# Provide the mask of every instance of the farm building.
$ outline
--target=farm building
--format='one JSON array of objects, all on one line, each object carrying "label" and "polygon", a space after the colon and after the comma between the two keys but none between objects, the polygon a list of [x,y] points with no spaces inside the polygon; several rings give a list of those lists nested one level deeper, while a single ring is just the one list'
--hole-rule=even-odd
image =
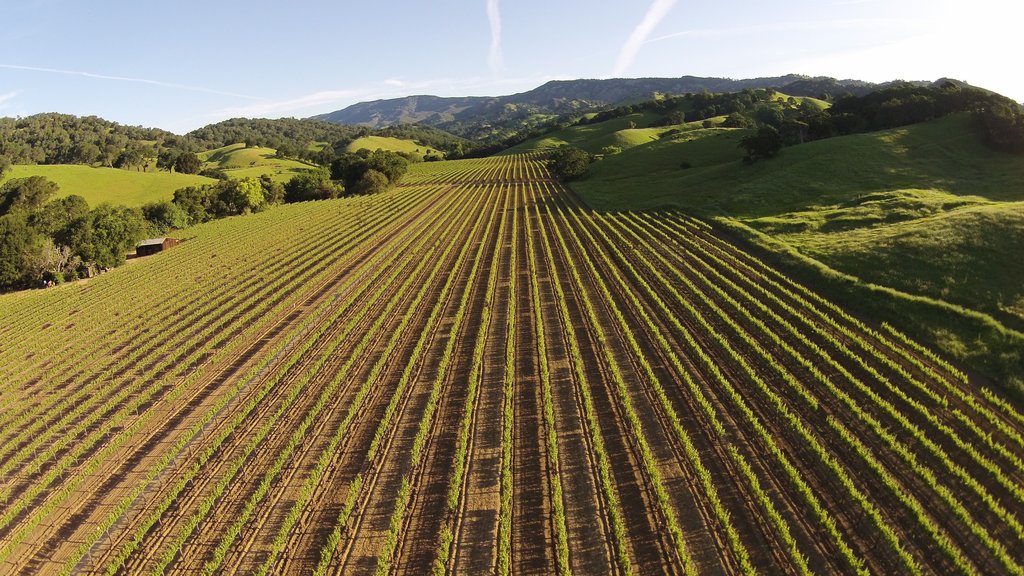
[{"label": "farm building", "polygon": [[168,237],[162,237],[158,238],[153,238],[144,240],[139,243],[136,248],[136,256],[139,257],[154,254],[170,248],[180,242],[177,239]]}]

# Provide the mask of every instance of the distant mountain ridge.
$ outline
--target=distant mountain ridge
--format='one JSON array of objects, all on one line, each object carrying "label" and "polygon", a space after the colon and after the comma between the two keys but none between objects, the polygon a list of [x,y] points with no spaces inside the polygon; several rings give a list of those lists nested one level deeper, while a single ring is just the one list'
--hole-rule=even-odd
[{"label": "distant mountain ridge", "polygon": [[[510,119],[539,115],[548,117],[600,108],[650,100],[659,95],[699,92],[735,92],[745,89],[773,88],[793,96],[818,96],[823,93],[863,95],[902,81],[874,83],[851,79],[839,80],[832,78],[790,74],[786,76],[742,79],[685,76],[674,78],[589,79],[550,81],[534,89],[516,94],[492,97],[444,97],[420,95],[358,103],[336,111],[311,117],[316,120],[376,128],[405,123],[421,123],[442,128],[458,134],[463,124],[470,121],[499,123]],[[917,81],[913,84],[927,85],[933,82]]]}]

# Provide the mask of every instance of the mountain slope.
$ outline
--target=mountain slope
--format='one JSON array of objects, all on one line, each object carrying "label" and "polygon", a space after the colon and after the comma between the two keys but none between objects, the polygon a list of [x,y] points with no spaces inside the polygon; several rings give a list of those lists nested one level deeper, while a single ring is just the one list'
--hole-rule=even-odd
[{"label": "mountain slope", "polygon": [[442,97],[421,95],[359,103],[340,110],[316,116],[312,118],[342,124],[379,127],[402,123],[422,123],[443,128],[463,136],[468,133],[460,124],[472,121],[483,123],[500,121],[505,117],[525,117],[532,114],[557,115],[604,107],[649,100],[663,94],[683,94],[693,92],[734,92],[742,90],[773,87],[793,96],[819,96],[823,91],[836,95],[846,92],[862,95],[890,84],[876,84],[855,80],[841,80],[792,74],[784,76],[734,80],[736,79],[685,76],[678,78],[581,79],[550,81],[532,90],[512,95],[493,97]]}]

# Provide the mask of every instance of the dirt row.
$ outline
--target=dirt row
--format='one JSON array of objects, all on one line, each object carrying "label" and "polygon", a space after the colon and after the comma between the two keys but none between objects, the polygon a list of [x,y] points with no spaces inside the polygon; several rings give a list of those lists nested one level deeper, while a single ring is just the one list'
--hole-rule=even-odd
[{"label": "dirt row", "polygon": [[[677,214],[595,214],[551,178],[538,157],[512,157],[453,163],[449,174],[429,166],[418,179],[443,185],[357,246],[342,228],[326,234],[318,284],[275,297],[295,302],[247,334],[216,361],[194,367],[201,375],[174,404],[155,397],[150,418],[122,446],[101,441],[83,457],[109,456],[97,468],[71,467],[53,486],[73,491],[27,533],[19,532],[37,513],[28,507],[0,538],[21,534],[4,569],[25,573],[55,571],[70,562],[76,572],[248,573],[346,573],[558,573],[728,574],[751,570],[764,573],[953,572],[965,565],[985,574],[1010,571],[1021,562],[1019,517],[1024,516],[1019,420],[987,411],[990,403],[918,354],[825,305],[714,232]],[[990,439],[978,435],[996,418],[1001,427]],[[942,552],[940,542],[962,552],[964,560]],[[171,458],[162,474],[148,475],[163,458]],[[184,447],[185,432],[208,421]],[[37,497],[40,506],[58,497],[49,491]],[[276,275],[300,274],[281,265]],[[21,479],[14,497],[32,484]]]}]

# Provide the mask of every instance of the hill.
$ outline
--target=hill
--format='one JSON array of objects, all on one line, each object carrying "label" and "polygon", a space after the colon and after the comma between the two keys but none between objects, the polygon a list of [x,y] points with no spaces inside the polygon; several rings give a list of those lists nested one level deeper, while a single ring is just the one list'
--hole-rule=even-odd
[{"label": "hill", "polygon": [[431,147],[422,145],[414,141],[392,137],[371,135],[373,136],[364,136],[354,140],[346,146],[345,151],[350,152],[355,152],[361,149],[366,149],[372,151],[379,149],[413,155],[417,156],[422,159],[424,155],[431,154],[443,156],[443,153]]},{"label": "hill", "polygon": [[23,178],[31,176],[43,176],[58,184],[60,188],[58,196],[80,195],[92,206],[107,203],[129,206],[140,206],[147,203],[170,200],[175,190],[183,187],[211,183],[212,179],[201,176],[159,171],[144,172],[140,171],[78,165],[14,165],[6,178]]},{"label": "hill", "polygon": [[735,92],[749,88],[773,88],[790,95],[816,97],[825,93],[837,96],[847,93],[862,95],[892,83],[875,84],[861,81],[794,75],[736,80],[732,79],[685,76],[678,78],[592,79],[550,81],[532,90],[512,95],[493,97],[466,97],[448,98],[424,95],[359,103],[334,112],[318,115],[312,118],[340,124],[379,127],[396,124],[416,122],[438,127],[458,135],[477,139],[506,135],[511,130],[529,129],[564,115],[578,115],[588,111],[648,100],[662,95],[707,92]]},{"label": "hill", "polygon": [[314,169],[315,165],[298,160],[277,158],[277,151],[271,148],[258,146],[248,147],[243,143],[236,143],[199,154],[200,160],[202,160],[204,169],[209,168],[222,170],[231,178],[258,177],[268,175],[277,182],[286,182],[296,175]]},{"label": "hill", "polygon": [[697,129],[629,149],[593,164],[590,178],[572,185],[591,206],[604,210],[676,207],[726,223],[736,232],[794,265],[795,270],[868,315],[894,323],[1002,381],[1021,387],[1024,363],[1024,263],[1011,255],[1024,253],[1024,162],[1020,157],[995,151],[985,145],[979,128],[968,115],[960,114],[933,121],[891,130],[838,137],[785,148],[776,159],[745,164],[737,141],[750,131],[735,129]]}]

